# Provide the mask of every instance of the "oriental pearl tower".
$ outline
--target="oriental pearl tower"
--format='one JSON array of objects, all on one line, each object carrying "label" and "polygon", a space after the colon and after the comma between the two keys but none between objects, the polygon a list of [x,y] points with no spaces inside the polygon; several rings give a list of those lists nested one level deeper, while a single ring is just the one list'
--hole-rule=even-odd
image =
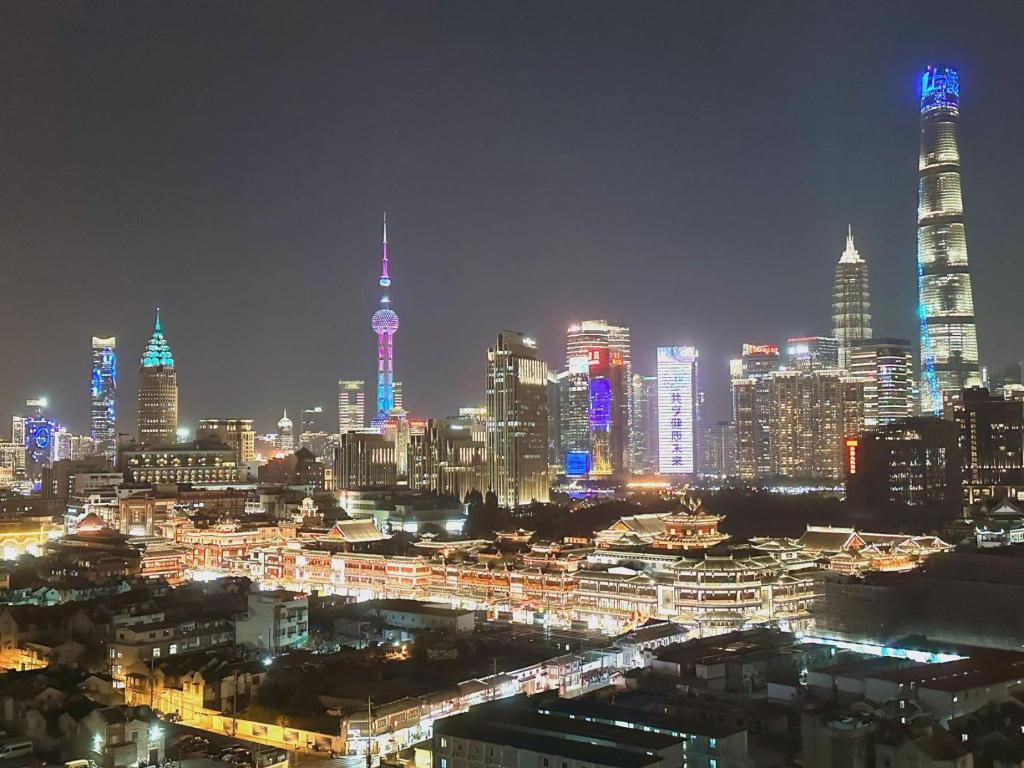
[{"label": "oriental pearl tower", "polygon": [[381,307],[372,315],[371,326],[377,337],[377,411],[371,422],[372,427],[382,430],[394,407],[393,344],[393,338],[399,326],[399,319],[397,313],[391,309],[388,291],[391,281],[388,270],[386,212],[384,216],[382,243],[382,267],[379,284],[384,291],[380,301]]}]

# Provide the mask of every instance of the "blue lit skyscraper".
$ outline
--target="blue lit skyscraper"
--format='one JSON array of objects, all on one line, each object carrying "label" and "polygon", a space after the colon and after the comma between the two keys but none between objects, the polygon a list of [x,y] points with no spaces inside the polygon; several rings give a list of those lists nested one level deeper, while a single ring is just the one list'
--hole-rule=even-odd
[{"label": "blue lit skyscraper", "polygon": [[104,338],[92,337],[92,360],[90,394],[91,402],[90,418],[91,436],[95,443],[97,452],[113,460],[116,452],[116,429],[115,404],[117,372],[116,367],[116,337]]},{"label": "blue lit skyscraper", "polygon": [[974,307],[966,244],[958,146],[959,84],[957,70],[944,67],[929,67],[921,77],[921,138],[919,163],[918,266],[921,374],[921,413],[940,413],[944,394],[958,392],[964,387],[981,385]]}]

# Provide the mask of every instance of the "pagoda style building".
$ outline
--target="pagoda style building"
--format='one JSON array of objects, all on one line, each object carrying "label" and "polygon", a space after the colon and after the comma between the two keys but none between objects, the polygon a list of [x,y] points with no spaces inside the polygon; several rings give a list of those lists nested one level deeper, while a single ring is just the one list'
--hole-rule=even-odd
[{"label": "pagoda style building", "polygon": [[665,514],[645,514],[622,517],[607,529],[595,533],[595,546],[600,549],[646,548],[658,550],[674,551],[706,549],[725,541],[730,537],[717,529],[724,516],[705,511],[698,499],[686,498],[679,510]]}]

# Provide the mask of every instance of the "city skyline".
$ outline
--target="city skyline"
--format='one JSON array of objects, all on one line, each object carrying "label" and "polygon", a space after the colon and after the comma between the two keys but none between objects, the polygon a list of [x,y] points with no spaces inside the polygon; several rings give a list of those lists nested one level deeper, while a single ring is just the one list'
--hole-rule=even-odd
[{"label": "city skyline", "polygon": [[[849,27],[815,80],[799,74],[819,47],[789,29],[793,51],[782,58],[780,42],[756,44],[789,83],[784,109],[759,91],[743,93],[762,113],[772,104],[771,138],[796,129],[809,147],[782,142],[779,159],[756,154],[762,166],[743,178],[701,121],[710,119],[732,140],[751,132],[729,96],[750,74],[741,61],[723,73],[691,61],[658,38],[645,65],[630,65],[609,86],[616,99],[607,128],[593,125],[605,99],[586,89],[565,113],[555,107],[585,75],[558,66],[551,86],[525,87],[511,75],[522,56],[516,49],[468,50],[463,55],[488,66],[520,103],[556,120],[555,139],[540,140],[528,123],[522,147],[514,134],[478,117],[441,148],[441,157],[464,157],[441,200],[428,200],[433,162],[412,162],[423,138],[399,129],[372,141],[363,166],[331,132],[339,106],[317,112],[298,94],[295,121],[330,158],[327,167],[356,163],[343,185],[273,125],[257,130],[239,162],[213,163],[223,178],[195,164],[218,156],[236,109],[250,115],[286,83],[238,102],[227,98],[221,76],[200,90],[227,103],[202,121],[150,127],[146,147],[127,141],[126,157],[157,148],[142,164],[169,182],[153,190],[91,133],[80,177],[49,165],[39,179],[66,179],[47,207],[37,200],[43,189],[21,158],[10,158],[18,198],[5,197],[12,223],[2,236],[7,252],[25,255],[2,290],[13,319],[13,359],[36,360],[0,380],[0,407],[19,413],[26,398],[45,393],[62,422],[78,433],[87,432],[89,404],[81,383],[89,368],[88,336],[118,336],[118,348],[131,359],[144,347],[146,319],[154,305],[163,306],[180,371],[182,425],[223,414],[255,418],[261,430],[271,427],[284,405],[331,404],[338,379],[370,379],[374,345],[363,329],[374,302],[366,288],[380,210],[391,210],[403,272],[394,300],[403,308],[402,373],[409,409],[416,415],[443,415],[482,401],[484,374],[481,352],[501,328],[518,328],[538,338],[541,359],[555,366],[566,326],[591,316],[631,327],[635,372],[651,375],[657,345],[691,344],[702,350],[701,374],[712,420],[728,414],[728,359],[740,342],[779,343],[790,336],[828,333],[830,274],[848,222],[871,263],[875,334],[911,338],[915,335],[916,85],[927,64],[958,66],[966,92],[960,139],[970,211],[971,253],[982,362],[994,369],[1022,356],[1021,341],[994,310],[1009,299],[1013,196],[998,182],[1021,161],[995,149],[1010,142],[1022,116],[1004,66],[1007,19],[966,19],[954,36],[943,8],[922,19],[911,6],[899,10],[875,41],[863,32],[869,21]],[[102,54],[86,52],[85,62],[110,81],[69,102],[68,129],[103,127],[124,108],[115,98],[114,83],[183,98],[172,88],[201,74],[201,64],[176,75],[165,51],[134,49],[142,71],[113,72]],[[406,50],[377,82],[391,124],[412,116],[438,129],[463,115],[451,92],[432,79],[418,82],[440,98],[450,117],[433,119],[402,82],[415,62]],[[488,43],[502,36],[471,13],[446,33],[431,26],[442,15],[424,11],[401,19],[386,47],[398,54],[426,28],[439,40],[483,25]],[[24,98],[54,73],[36,71],[26,56],[25,86],[15,88],[15,127],[39,156],[55,137],[23,133],[43,116]],[[655,64],[685,74],[701,105],[695,122],[689,95],[629,90],[640,72]],[[37,282],[54,266],[67,272],[46,324],[33,323],[21,284]],[[558,53],[552,35],[537,40],[540,67],[574,54],[589,62],[590,45],[610,19],[598,13],[584,22],[569,52]],[[514,171],[517,163],[559,160],[561,173],[537,175],[535,205],[509,204],[506,197],[532,179]],[[315,79],[337,71],[324,37],[315,36],[295,67]],[[118,380],[119,431],[131,433],[136,372],[128,365]],[[46,10],[21,10],[29,24],[21,44],[57,45],[59,34],[45,29]],[[754,214],[747,198],[770,178],[786,192]],[[635,126],[626,117],[647,112],[663,117],[672,138]],[[271,33],[249,30],[228,43],[245,54],[265,37],[287,50]],[[500,174],[486,183],[475,169],[495,142]],[[812,26],[835,43],[843,19],[811,14]],[[225,311],[210,286],[231,286],[245,311]],[[463,70],[467,60],[432,60],[430,77]],[[353,20],[374,30],[392,20],[384,9]],[[736,205],[755,218],[734,234],[726,230]],[[291,302],[269,301],[268,285],[295,285]],[[185,39],[192,21],[167,18],[170,40]],[[429,362],[440,339],[449,350],[444,370]],[[750,43],[756,18],[748,19],[731,45]],[[353,98],[371,85],[346,79],[339,90]],[[705,31],[738,21],[727,13],[723,19],[696,19]],[[667,179],[661,165],[688,173],[686,188]],[[281,144],[256,171],[243,172],[254,156]],[[119,299],[97,307],[88,297],[107,288]],[[630,149],[599,161],[596,151],[607,144]],[[276,184],[298,198],[285,206],[270,189]],[[716,161],[717,173],[693,156],[693,145]],[[648,140],[659,148],[657,161],[633,145]],[[844,160],[824,174],[819,163],[838,152]],[[48,217],[81,209],[61,225],[46,224]],[[171,158],[183,161],[194,179],[172,171]],[[181,156],[186,141],[202,137],[195,154]],[[582,189],[597,182],[613,191],[601,196]],[[723,305],[734,309],[709,323],[710,311]],[[100,171],[90,165],[99,156],[114,166]],[[690,187],[699,187],[706,203],[691,199]],[[633,19],[637,36],[653,29]],[[287,160],[306,172],[300,184]],[[289,23],[307,28],[300,12]]]}]

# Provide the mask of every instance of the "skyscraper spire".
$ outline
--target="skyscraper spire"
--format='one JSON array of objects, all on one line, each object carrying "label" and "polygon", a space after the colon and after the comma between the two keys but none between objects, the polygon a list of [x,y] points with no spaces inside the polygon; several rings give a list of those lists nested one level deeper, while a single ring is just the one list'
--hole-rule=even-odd
[{"label": "skyscraper spire", "polygon": [[155,313],[155,317],[154,330],[158,332],[162,331],[161,330],[160,313],[160,308],[156,306]]},{"label": "skyscraper spire", "polygon": [[852,232],[852,225],[848,225],[848,232],[845,249],[839,261],[847,263],[854,263],[862,261],[859,253],[855,247]]},{"label": "skyscraper spire", "polygon": [[838,343],[838,361],[841,368],[848,369],[851,348],[855,343],[872,337],[868,272],[867,265],[853,244],[852,225],[848,225],[848,230],[845,249],[836,267],[833,288],[833,302],[832,319],[833,335]]},{"label": "skyscraper spire", "polygon": [[387,238],[387,230],[386,213],[385,211],[383,221],[382,248],[382,272],[379,281],[380,286],[387,288],[391,283],[388,271]]}]

